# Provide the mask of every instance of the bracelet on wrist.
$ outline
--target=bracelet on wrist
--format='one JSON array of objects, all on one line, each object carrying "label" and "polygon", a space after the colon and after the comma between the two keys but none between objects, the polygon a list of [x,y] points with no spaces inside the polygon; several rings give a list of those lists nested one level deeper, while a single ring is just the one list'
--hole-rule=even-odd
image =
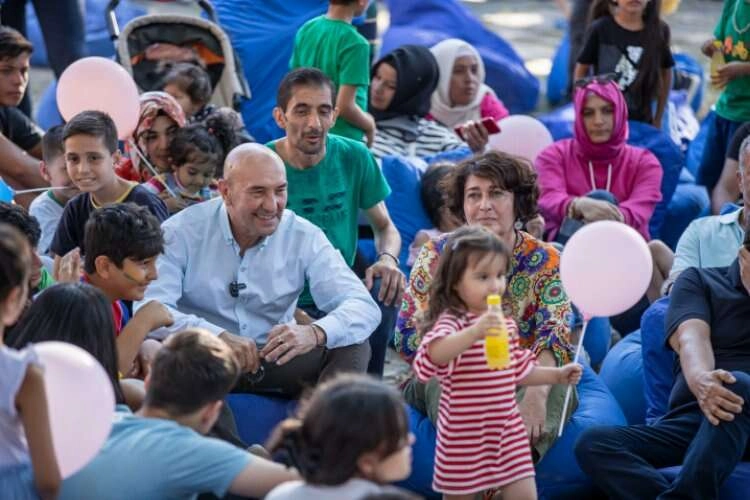
[{"label": "bracelet on wrist", "polygon": [[325,331],[319,326],[313,323],[311,325],[315,338],[316,346],[321,347],[326,344],[327,338]]},{"label": "bracelet on wrist", "polygon": [[378,254],[378,259],[380,259],[384,256],[388,256],[389,257],[394,261],[397,266],[400,266],[400,260],[395,256],[387,252],[382,252]]}]

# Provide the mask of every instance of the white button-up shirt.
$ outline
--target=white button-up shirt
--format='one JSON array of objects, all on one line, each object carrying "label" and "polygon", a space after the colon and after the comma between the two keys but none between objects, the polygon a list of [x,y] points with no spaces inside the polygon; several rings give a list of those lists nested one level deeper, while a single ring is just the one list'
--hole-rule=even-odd
[{"label": "white button-up shirt", "polygon": [[[332,348],[364,342],[380,323],[380,311],[367,290],[319,228],[286,209],[276,231],[240,255],[240,248],[231,231],[227,212],[221,197],[185,209],[164,222],[165,252],[157,260],[158,278],[148,288],[144,300],[135,304],[136,310],[150,300],[156,300],[168,307],[174,318],[174,325],[153,332],[152,337],[163,338],[170,333],[193,327],[203,327],[216,334],[225,331],[255,340],[260,346],[266,343],[268,331],[275,325],[293,323],[297,301],[307,279],[315,305],[327,315],[314,322],[327,333],[327,347]],[[230,293],[230,283],[238,284],[239,294],[235,299]]]}]

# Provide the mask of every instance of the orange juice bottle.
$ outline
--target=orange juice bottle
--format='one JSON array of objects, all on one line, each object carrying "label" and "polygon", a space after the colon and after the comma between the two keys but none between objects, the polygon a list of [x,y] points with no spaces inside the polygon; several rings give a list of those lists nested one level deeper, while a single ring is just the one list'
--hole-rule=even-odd
[{"label": "orange juice bottle", "polygon": [[[717,76],[718,72],[718,68],[726,63],[723,52],[723,45],[718,41],[714,41],[714,47],[715,49],[711,58],[710,65],[710,76]],[[718,90],[713,84],[712,87],[714,90]]]},{"label": "orange juice bottle", "polygon": [[[489,333],[493,334],[485,337],[485,354],[488,367],[495,370],[504,369],[508,367],[510,363],[510,354],[509,337],[507,329],[504,325],[504,317],[501,328],[494,328]],[[488,310],[498,314],[503,317],[501,298],[499,295],[488,295],[487,300]]]}]

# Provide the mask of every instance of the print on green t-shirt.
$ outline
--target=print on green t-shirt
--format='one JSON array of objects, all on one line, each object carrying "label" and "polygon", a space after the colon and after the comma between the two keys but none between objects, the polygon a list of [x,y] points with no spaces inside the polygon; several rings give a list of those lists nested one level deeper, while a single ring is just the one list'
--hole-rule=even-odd
[{"label": "print on green t-shirt", "polygon": [[[302,26],[297,33],[289,68],[314,67],[326,74],[338,88],[342,85],[352,85],[357,87],[355,102],[363,111],[367,111],[367,99],[370,77],[369,53],[370,49],[367,40],[350,24],[344,21],[329,19],[324,14],[309,21]],[[340,117],[331,129],[330,133],[361,141],[364,135],[363,131]]]},{"label": "print on green t-shirt", "polygon": [[[725,0],[721,17],[715,28],[714,37],[721,44],[724,57],[726,62],[738,61],[746,63],[750,62],[750,6],[743,0]],[[716,111],[718,115],[726,119],[737,122],[743,122],[750,121],[750,77],[745,76],[737,78],[729,82],[722,92],[716,104]]]},{"label": "print on green t-shirt", "polygon": [[[389,195],[391,190],[374,158],[365,145],[360,142],[329,134],[326,141],[326,154],[321,162],[309,168],[299,169],[286,164],[288,187],[287,208],[321,228],[333,246],[338,249],[349,266],[353,265],[357,248],[359,211],[370,209]],[[307,292],[298,300],[301,305],[312,303]],[[276,152],[275,141],[266,145]]]}]

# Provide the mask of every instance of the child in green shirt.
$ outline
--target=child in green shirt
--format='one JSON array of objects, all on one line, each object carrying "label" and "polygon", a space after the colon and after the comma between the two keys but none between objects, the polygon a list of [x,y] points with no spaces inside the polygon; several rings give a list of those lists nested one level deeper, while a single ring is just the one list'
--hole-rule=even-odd
[{"label": "child in green shirt", "polygon": [[297,33],[289,69],[304,67],[313,67],[319,69],[332,79],[337,89],[336,107],[338,111],[338,120],[329,132],[357,140],[362,140],[365,135],[368,147],[373,143],[375,124],[373,117],[366,111],[368,90],[370,79],[370,52],[369,43],[352,25],[352,19],[362,14],[369,4],[369,0],[329,0],[329,7],[327,13],[311,20],[304,24]]}]

